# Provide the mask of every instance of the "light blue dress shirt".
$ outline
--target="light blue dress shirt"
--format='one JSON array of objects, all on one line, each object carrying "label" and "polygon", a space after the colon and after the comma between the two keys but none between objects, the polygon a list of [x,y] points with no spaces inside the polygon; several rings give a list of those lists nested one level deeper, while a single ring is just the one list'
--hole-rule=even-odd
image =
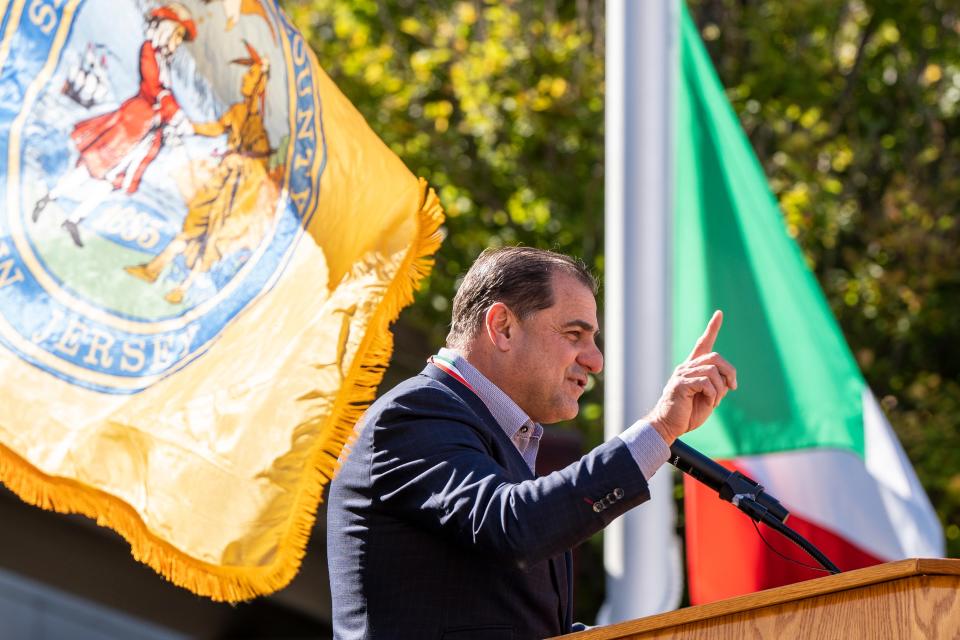
[{"label": "light blue dress shirt", "polygon": [[[531,471],[535,473],[535,463],[543,428],[540,424],[534,423],[524,411],[502,390],[490,381],[455,350],[441,348],[437,356],[442,362],[450,363],[471,387],[486,406],[500,427],[518,450]],[[616,436],[624,442],[646,480],[650,479],[654,474],[670,457],[670,449],[656,430],[648,422],[638,421]]]}]

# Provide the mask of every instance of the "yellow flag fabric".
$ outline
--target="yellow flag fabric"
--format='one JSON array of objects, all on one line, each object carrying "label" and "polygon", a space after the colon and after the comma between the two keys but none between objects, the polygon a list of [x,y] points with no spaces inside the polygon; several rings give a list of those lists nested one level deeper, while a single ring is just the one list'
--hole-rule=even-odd
[{"label": "yellow flag fabric", "polygon": [[359,414],[372,399],[393,347],[388,328],[431,266],[443,216],[436,196],[382,143],[319,67],[306,44],[271,0],[152,2],[144,0],[71,0],[60,2],[4,1],[0,40],[0,160],[3,209],[0,228],[0,480],[27,502],[47,509],[85,514],[126,537],[135,557],[179,585],[216,600],[237,601],[274,591],[288,584],[298,569],[322,491]]}]

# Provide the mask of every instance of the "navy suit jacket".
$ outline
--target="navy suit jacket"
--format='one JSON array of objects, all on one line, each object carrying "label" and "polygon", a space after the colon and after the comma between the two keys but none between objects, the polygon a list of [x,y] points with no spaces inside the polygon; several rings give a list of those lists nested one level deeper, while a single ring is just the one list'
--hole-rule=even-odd
[{"label": "navy suit jacket", "polygon": [[404,382],[375,402],[366,414],[346,460],[331,484],[328,507],[327,538],[335,639],[396,638],[465,640],[530,639],[569,633],[572,619],[572,582],[570,551],[625,511],[650,498],[646,480],[622,440],[614,438],[567,467],[537,479],[481,400],[472,391],[432,364],[419,375]]}]

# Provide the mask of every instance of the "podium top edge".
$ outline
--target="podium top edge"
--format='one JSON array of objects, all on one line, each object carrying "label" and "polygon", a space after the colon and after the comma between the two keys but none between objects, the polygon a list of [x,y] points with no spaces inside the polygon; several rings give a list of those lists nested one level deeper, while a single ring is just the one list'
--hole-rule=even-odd
[{"label": "podium top edge", "polygon": [[809,580],[715,602],[695,606],[562,636],[566,640],[611,640],[638,633],[653,631],[741,612],[868,586],[914,576],[943,575],[960,576],[960,560],[945,558],[910,558]]}]

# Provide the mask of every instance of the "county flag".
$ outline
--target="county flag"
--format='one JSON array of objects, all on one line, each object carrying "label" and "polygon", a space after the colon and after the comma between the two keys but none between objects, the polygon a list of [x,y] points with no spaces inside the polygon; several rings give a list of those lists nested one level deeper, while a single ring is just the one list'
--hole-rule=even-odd
[{"label": "county flag", "polygon": [[443,216],[436,198],[376,136],[318,65],[303,38],[271,0],[154,2],[146,0],[4,1],[0,37],[0,330],[0,480],[27,502],[56,511],[82,513],[126,537],[134,556],[177,584],[214,599],[236,601],[271,592],[288,584],[300,564],[322,490],[358,415],[373,396],[393,347],[388,328],[428,270]]},{"label": "county flag", "polygon": [[[797,245],[787,235],[779,210],[760,166],[728,102],[691,18],[684,8],[681,29],[681,65],[677,96],[674,281],[674,360],[682,359],[714,309],[724,309],[725,323],[716,348],[738,367],[739,391],[728,395],[708,424],[683,439],[691,445],[759,482],[792,512],[788,524],[826,553],[843,570],[909,557],[941,556],[944,552],[942,528],[902,448],[860,372],[828,306]],[[784,560],[766,548],[749,519],[699,483],[685,481],[686,536],[690,599],[702,603],[822,575]],[[771,530],[761,527],[762,534],[783,553],[809,565],[815,562]]]}]

